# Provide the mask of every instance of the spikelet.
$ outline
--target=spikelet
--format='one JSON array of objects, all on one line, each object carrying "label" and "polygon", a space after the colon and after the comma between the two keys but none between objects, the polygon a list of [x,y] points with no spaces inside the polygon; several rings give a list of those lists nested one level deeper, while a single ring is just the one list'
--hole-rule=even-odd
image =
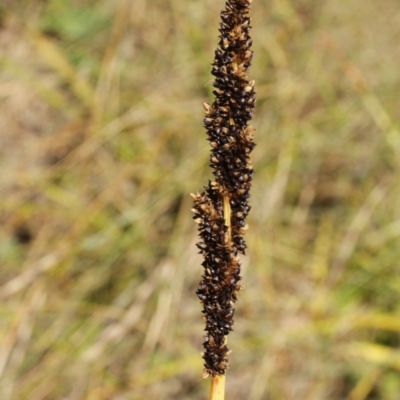
[{"label": "spikelet", "polygon": [[194,195],[194,220],[199,224],[199,235],[201,239],[197,246],[204,257],[204,272],[197,294],[202,303],[207,335],[204,338],[204,376],[224,375],[228,365],[228,350],[225,337],[232,331],[234,310],[233,305],[236,301],[241,285],[239,253],[245,254],[246,245],[243,238],[247,226],[245,220],[250,210],[248,202],[253,170],[249,156],[254,147],[252,127],[247,125],[252,116],[255,100],[254,81],[248,81],[247,72],[251,62],[252,53],[250,49],[252,42],[249,35],[250,26],[249,9],[251,0],[228,0],[224,11],[221,12],[220,37],[219,47],[216,51],[212,69],[215,100],[212,106],[204,103],[205,113],[204,123],[211,146],[210,164],[215,178],[213,182],[210,181],[204,192]]}]

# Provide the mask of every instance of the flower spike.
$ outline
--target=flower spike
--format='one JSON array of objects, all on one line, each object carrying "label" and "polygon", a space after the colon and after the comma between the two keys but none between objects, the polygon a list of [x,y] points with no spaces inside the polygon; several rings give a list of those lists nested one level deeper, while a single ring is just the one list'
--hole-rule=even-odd
[{"label": "flower spike", "polygon": [[252,117],[255,100],[254,81],[248,81],[247,72],[252,60],[249,12],[251,0],[227,0],[225,10],[221,11],[220,36],[219,46],[216,51],[211,73],[215,76],[214,89],[215,101],[211,105],[204,103],[205,114],[204,123],[211,146],[210,165],[213,169],[214,181],[208,183],[203,192],[192,195],[194,199],[194,220],[198,223],[199,235],[201,239],[197,246],[204,259],[203,265],[204,271],[197,294],[202,303],[207,335],[204,338],[204,376],[216,377],[225,374],[228,364],[228,350],[226,337],[232,329],[234,312],[233,305],[241,288],[239,253],[245,254],[246,245],[243,237],[247,226],[245,221],[250,209],[248,202],[253,174],[250,155],[255,145],[253,141],[253,128],[247,124]]}]

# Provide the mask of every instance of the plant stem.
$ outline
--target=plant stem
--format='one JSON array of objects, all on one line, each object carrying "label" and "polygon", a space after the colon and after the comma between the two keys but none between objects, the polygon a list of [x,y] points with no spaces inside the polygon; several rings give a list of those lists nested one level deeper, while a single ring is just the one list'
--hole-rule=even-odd
[{"label": "plant stem", "polygon": [[230,243],[231,239],[231,208],[228,197],[224,196],[223,201],[223,209],[225,224],[228,228],[227,237],[227,244]]},{"label": "plant stem", "polygon": [[224,400],[225,388],[225,375],[217,375],[211,379],[211,387],[209,400]]},{"label": "plant stem", "polygon": [[[225,394],[225,375],[217,375],[214,377],[212,377],[211,384],[210,396],[209,400],[224,400]],[[223,201],[223,209],[225,224],[228,228],[228,229],[226,238],[228,244],[231,240],[231,208],[228,196],[224,196]],[[225,335],[225,345],[227,341],[227,337]]]}]

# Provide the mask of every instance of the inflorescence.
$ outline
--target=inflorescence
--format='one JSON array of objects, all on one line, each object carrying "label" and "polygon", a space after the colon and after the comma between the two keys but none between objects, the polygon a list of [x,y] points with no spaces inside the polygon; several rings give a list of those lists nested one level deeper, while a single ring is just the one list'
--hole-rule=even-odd
[{"label": "inflorescence", "polygon": [[206,323],[203,358],[205,362],[204,376],[224,375],[228,365],[228,349],[226,343],[226,337],[232,329],[234,313],[233,304],[241,287],[239,253],[245,254],[246,245],[243,238],[247,227],[245,220],[250,210],[248,201],[253,171],[250,159],[250,154],[255,145],[252,140],[253,136],[253,127],[246,125],[252,116],[255,100],[254,81],[248,81],[247,72],[252,59],[249,9],[251,0],[227,0],[225,10],[221,12],[220,37],[219,47],[216,51],[212,69],[215,100],[212,105],[204,104],[205,114],[204,124],[211,146],[210,165],[216,180],[209,183],[204,192],[194,195],[194,219],[199,225],[199,235],[201,239],[197,246],[204,257],[204,272],[197,294],[203,305],[203,312]]}]

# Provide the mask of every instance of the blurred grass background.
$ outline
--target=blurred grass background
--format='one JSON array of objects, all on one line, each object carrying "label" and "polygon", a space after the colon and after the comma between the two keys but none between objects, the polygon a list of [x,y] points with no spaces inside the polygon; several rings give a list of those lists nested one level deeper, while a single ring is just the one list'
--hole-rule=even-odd
[{"label": "blurred grass background", "polygon": [[[0,261],[0,396],[1,400],[207,399],[209,382],[201,380],[203,323],[195,291],[202,272],[195,245],[197,234],[191,215],[190,193],[202,188],[211,175],[207,160],[209,149],[202,123],[202,101],[212,101],[212,78],[209,72],[217,42],[219,15],[225,1],[168,0],[3,0],[0,5]],[[237,305],[235,331],[230,335],[231,363],[227,379],[227,398],[257,400],[399,400],[400,387],[400,283],[399,270],[400,202],[400,147],[399,118],[400,12],[397,1],[255,0],[253,7],[254,57],[250,77],[255,80],[258,97],[254,122],[257,146],[254,152],[255,175],[247,239],[248,255],[243,261],[244,290]]]}]

